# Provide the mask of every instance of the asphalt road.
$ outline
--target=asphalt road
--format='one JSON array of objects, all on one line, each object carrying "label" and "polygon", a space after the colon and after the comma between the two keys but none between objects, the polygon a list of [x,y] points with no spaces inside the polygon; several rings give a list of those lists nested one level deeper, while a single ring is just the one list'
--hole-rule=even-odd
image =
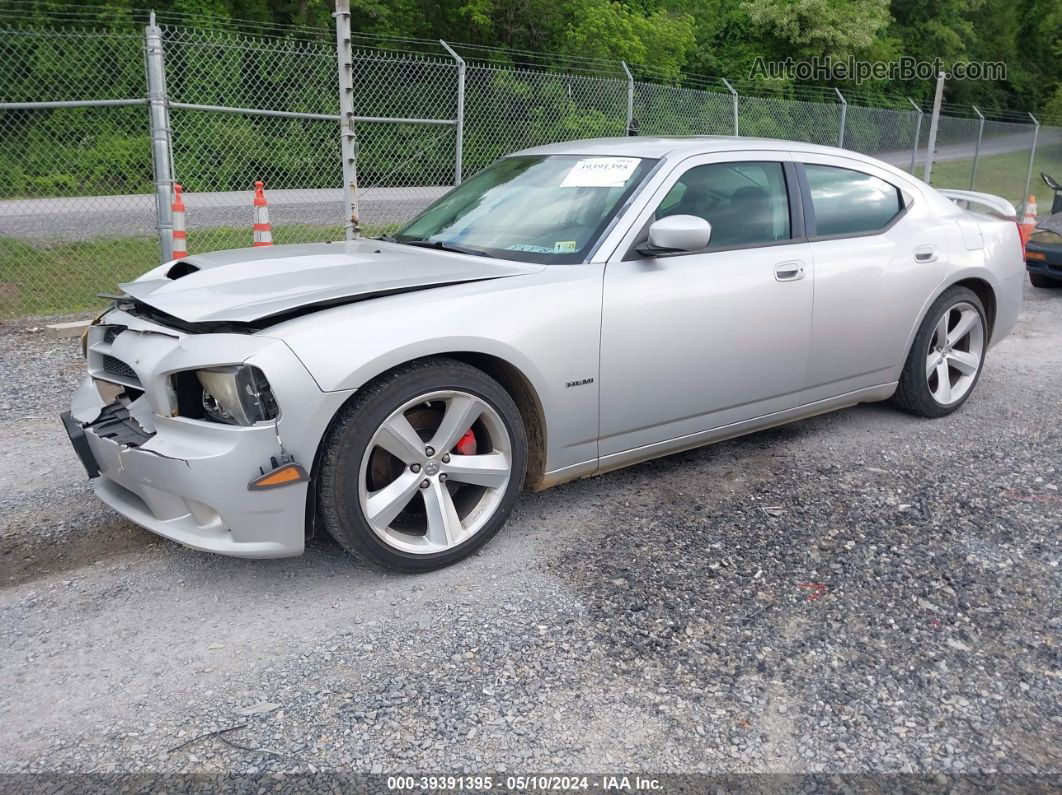
[{"label": "asphalt road", "polygon": [[[153,236],[156,225],[153,195],[116,195],[0,201],[0,235],[29,240],[69,241],[96,237]],[[266,190],[273,227],[291,224],[338,226],[343,224],[342,191],[338,189]],[[359,196],[359,211],[362,224],[392,223],[410,218],[449,189],[445,187],[366,188]],[[214,227],[251,227],[253,191],[239,192],[184,193],[188,229]]]},{"label": "asphalt road", "polygon": [[[0,331],[0,672],[0,772],[123,772],[540,771],[872,772],[1062,774],[1060,657],[1062,465],[1062,292],[1029,288],[1016,332],[992,349],[977,391],[961,411],[943,420],[919,420],[882,405],[861,406],[521,498],[509,523],[478,555],[448,570],[417,576],[391,574],[356,562],[325,538],[313,538],[304,557],[271,562],[228,559],[184,549],[125,522],[93,499],[57,418],[82,370],[75,341],[56,341],[16,324]],[[998,791],[1030,791],[1019,779],[992,777]]]},{"label": "asphalt road", "polygon": [[[0,201],[0,235],[26,240],[70,241],[100,236],[150,236],[155,234],[154,195],[115,195]],[[300,190],[267,190],[272,224],[276,226],[288,224],[339,225],[343,223],[342,197],[340,189],[304,189]],[[386,224],[406,220],[450,188],[446,186],[370,187],[359,195],[359,212],[363,224]],[[242,192],[185,193],[188,228],[247,226],[251,223],[251,190]],[[1031,142],[1031,133],[985,139],[981,151],[984,156],[1028,149]],[[935,159],[941,161],[972,158],[972,146],[967,143],[939,146]],[[900,167],[910,167],[910,150],[879,154],[880,159]],[[1062,131],[1048,129],[1041,132],[1040,145],[1062,140]]]}]

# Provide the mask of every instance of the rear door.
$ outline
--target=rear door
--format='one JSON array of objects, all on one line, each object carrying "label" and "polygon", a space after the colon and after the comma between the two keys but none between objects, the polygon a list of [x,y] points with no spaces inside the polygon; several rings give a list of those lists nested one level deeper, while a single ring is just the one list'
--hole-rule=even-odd
[{"label": "rear door", "polygon": [[[809,246],[803,238],[801,214],[790,206],[789,186],[799,203],[795,174],[782,151],[725,153],[695,157],[677,165],[632,226],[632,231],[607,264],[604,279],[600,381],[600,452],[602,457],[700,432],[796,405],[804,380],[812,316],[813,282]],[[706,218],[713,228],[710,246],[703,252],[647,257],[632,251],[656,217],[685,213]]]},{"label": "rear door", "polygon": [[888,171],[860,161],[794,152],[801,180],[802,201],[815,271],[815,304],[807,371],[806,400],[811,401],[895,381],[905,358],[907,341],[925,301],[944,276],[957,231],[954,222],[944,222],[934,216],[924,202],[920,204],[914,190]]}]

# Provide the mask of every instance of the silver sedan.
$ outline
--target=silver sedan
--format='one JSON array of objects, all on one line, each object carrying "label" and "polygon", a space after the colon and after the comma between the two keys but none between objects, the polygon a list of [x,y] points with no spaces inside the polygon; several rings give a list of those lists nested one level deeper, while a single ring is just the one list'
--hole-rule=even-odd
[{"label": "silver sedan", "polygon": [[569,142],[527,150],[502,159],[452,190],[391,236],[325,244],[247,249],[184,257],[121,286],[122,294],[89,330],[85,341],[88,374],[63,421],[102,501],[148,529],[193,548],[248,558],[298,555],[315,527],[326,529],[349,551],[380,564],[409,571],[441,567],[469,555],[499,531],[523,486],[539,489],[854,404],[885,399],[919,416],[940,417],[959,409],[975,389],[988,348],[1009,333],[1019,312],[1025,264],[1015,223],[967,210],[908,174],[861,154],[800,143],[739,138],[631,138]]}]

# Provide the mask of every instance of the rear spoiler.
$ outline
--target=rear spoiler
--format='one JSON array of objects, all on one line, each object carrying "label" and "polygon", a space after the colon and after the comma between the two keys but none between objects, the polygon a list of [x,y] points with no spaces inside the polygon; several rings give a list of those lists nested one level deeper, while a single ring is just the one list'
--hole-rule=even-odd
[{"label": "rear spoiler", "polygon": [[998,196],[979,192],[948,189],[937,189],[938,192],[964,209],[972,209],[970,205],[976,205],[982,208],[987,208],[991,214],[1002,216],[1009,220],[1017,220],[1017,209],[1008,201]]}]

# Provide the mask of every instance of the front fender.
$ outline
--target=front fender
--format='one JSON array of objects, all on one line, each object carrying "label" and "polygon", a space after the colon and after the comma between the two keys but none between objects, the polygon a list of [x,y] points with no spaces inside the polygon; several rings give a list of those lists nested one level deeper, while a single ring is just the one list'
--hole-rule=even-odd
[{"label": "front fender", "polygon": [[468,353],[492,356],[518,370],[535,391],[546,425],[545,469],[550,471],[596,460],[598,425],[598,369],[601,301],[600,266],[585,265],[551,269],[547,273],[452,286],[403,295],[389,296],[316,313],[270,328],[269,334],[285,340],[325,392],[356,390],[384,372],[411,360],[449,354]]}]

